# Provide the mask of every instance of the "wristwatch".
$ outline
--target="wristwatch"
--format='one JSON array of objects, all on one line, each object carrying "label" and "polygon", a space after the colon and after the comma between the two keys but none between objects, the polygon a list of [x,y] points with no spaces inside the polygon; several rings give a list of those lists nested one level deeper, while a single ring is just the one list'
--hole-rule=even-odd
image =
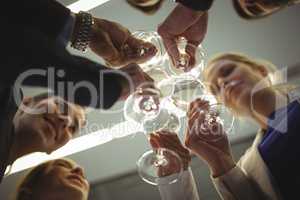
[{"label": "wristwatch", "polygon": [[71,47],[73,47],[73,48],[83,52],[86,52],[90,42],[92,30],[92,27],[94,23],[94,19],[93,19],[92,15],[86,12],[80,11],[77,15],[76,13],[75,27],[71,41]]}]

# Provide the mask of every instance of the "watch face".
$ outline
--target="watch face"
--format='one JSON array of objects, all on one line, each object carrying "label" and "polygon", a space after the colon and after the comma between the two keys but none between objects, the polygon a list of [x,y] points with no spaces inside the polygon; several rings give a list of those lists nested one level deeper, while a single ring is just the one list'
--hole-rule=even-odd
[{"label": "watch face", "polygon": [[233,0],[234,6],[239,15],[244,18],[250,19],[261,18],[269,15],[274,13],[287,6],[292,2],[295,2],[291,0]]}]

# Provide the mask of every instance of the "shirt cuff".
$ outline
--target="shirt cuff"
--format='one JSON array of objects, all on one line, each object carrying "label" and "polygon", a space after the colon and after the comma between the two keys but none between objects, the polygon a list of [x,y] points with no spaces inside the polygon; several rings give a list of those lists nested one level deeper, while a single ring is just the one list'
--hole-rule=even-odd
[{"label": "shirt cuff", "polygon": [[243,170],[238,166],[235,167],[225,174],[219,177],[211,177],[216,188],[219,194],[225,199],[236,199],[251,200],[253,199],[253,195],[252,193],[253,189],[251,185],[250,181]]},{"label": "shirt cuff", "polygon": [[58,41],[64,45],[66,47],[71,38],[75,24],[75,21],[76,17],[74,13],[71,13],[69,16],[67,21],[65,25],[60,33],[58,37]]},{"label": "shirt cuff", "polygon": [[160,194],[162,200],[199,200],[199,197],[195,181],[190,168],[187,170],[183,171],[183,172],[179,178],[178,181],[171,184],[170,183],[174,178],[174,177],[179,175],[175,174],[157,179],[158,186]]}]

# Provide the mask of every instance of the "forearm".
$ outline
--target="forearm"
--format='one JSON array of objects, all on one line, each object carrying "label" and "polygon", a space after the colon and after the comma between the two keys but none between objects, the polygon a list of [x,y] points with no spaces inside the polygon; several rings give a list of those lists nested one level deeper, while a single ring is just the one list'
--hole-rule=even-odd
[{"label": "forearm", "polygon": [[[190,27],[198,21],[206,12],[207,11],[197,11],[183,5],[179,4],[175,8],[167,17],[163,23],[163,24],[159,26],[158,31],[162,36],[166,33],[173,35],[178,35],[176,34],[181,33],[185,32],[187,27]],[[183,27],[182,24],[178,25],[178,21],[179,22],[183,21],[181,20],[184,19],[184,23]]]},{"label": "forearm", "polygon": [[247,176],[243,170],[238,165],[224,175],[217,177],[211,177],[212,180],[221,198],[225,200],[252,200],[254,199],[261,200],[265,199],[265,200],[269,199],[263,196],[262,192],[255,186]]},{"label": "forearm", "polygon": [[231,170],[237,165],[231,156],[225,158],[225,156],[223,157],[219,156],[221,157],[216,157],[215,159],[211,159],[208,164],[211,172],[212,177],[218,177],[223,175],[227,173]]},{"label": "forearm", "polygon": [[[7,55],[1,59],[0,64],[3,68],[3,73],[0,73],[0,84],[10,86],[14,84],[16,80],[22,78],[25,74],[25,81],[21,80],[22,84],[27,86],[48,87],[54,90],[57,94],[65,96],[67,91],[72,92],[82,81],[89,82],[97,92],[97,104],[92,107],[99,108],[107,108],[109,107],[118,100],[122,89],[120,82],[123,77],[120,75],[106,73],[109,69],[104,66],[82,58],[77,58],[68,53],[63,47],[62,44],[54,42],[43,34],[33,30],[23,30],[22,34],[28,39],[24,40],[18,37],[14,40],[9,40],[4,43]],[[68,100],[75,101],[74,102],[87,107],[91,99],[91,97],[87,90],[78,89],[76,93],[76,98]],[[55,80],[53,84],[48,84],[48,79]],[[47,75],[52,68],[53,72],[51,77]],[[41,72],[40,74],[32,75],[37,72]],[[68,87],[72,87],[70,91]],[[59,71],[64,73],[58,73]],[[102,100],[102,105],[100,104]]]},{"label": "forearm", "polygon": [[118,73],[98,64],[92,63],[80,57],[81,62],[73,65],[63,64],[51,67],[43,68],[39,67],[38,69],[47,72],[47,76],[37,75],[39,76],[32,76],[23,81],[23,85],[32,86],[46,87],[53,90],[55,94],[71,102],[84,106],[96,108],[106,109],[112,106],[120,97],[122,91],[121,80],[125,78]]}]

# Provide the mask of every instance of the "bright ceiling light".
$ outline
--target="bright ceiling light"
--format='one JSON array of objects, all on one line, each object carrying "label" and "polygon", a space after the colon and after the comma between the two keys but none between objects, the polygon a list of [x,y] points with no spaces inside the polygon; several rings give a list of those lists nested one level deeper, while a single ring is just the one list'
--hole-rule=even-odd
[{"label": "bright ceiling light", "polygon": [[110,0],[78,0],[78,1],[74,3],[69,5],[70,6],[67,6],[72,12],[77,13],[80,11],[88,11],[92,9],[109,1]]},{"label": "bright ceiling light", "polygon": [[125,121],[116,125],[109,129],[104,129],[82,136],[73,139],[66,145],[54,152],[48,155],[44,153],[35,153],[22,157],[15,161],[11,169],[10,174],[11,174],[33,167],[39,164],[50,160],[59,158],[71,155],[94,147],[108,142],[114,139],[123,137],[134,134],[138,132],[141,132],[142,128],[137,123]]},{"label": "bright ceiling light", "polygon": [[[56,159],[71,155],[97,146],[111,141],[114,139],[120,138],[139,133],[143,132],[143,129],[141,125],[135,122],[131,121],[125,121],[120,123],[119,123],[114,126],[113,127],[99,130],[73,139],[68,143],[64,146],[49,155],[45,153],[33,153],[22,157],[16,160],[13,165],[11,169],[10,174],[16,173],[27,169],[35,166],[41,163],[54,159]],[[173,110],[177,114],[179,118],[185,117],[186,113],[177,108],[174,104],[165,104],[166,108]]]}]

